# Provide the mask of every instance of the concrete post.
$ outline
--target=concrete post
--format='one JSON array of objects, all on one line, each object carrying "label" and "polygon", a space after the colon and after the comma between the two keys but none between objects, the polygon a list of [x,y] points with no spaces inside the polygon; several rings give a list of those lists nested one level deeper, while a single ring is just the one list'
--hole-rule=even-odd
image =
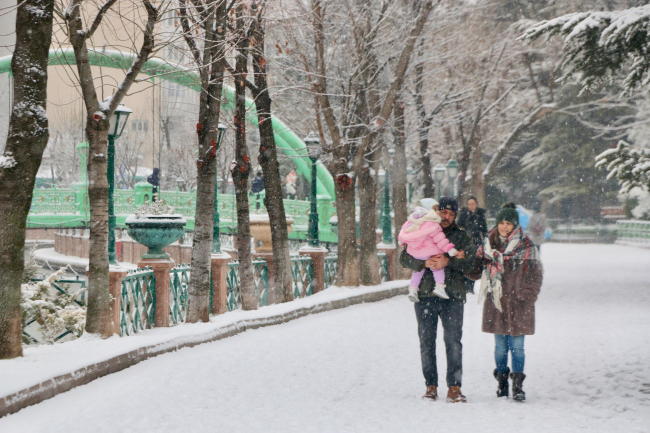
[{"label": "concrete post", "polygon": [[147,266],[152,267],[156,281],[156,311],[154,323],[155,327],[168,327],[170,316],[170,270],[175,266],[175,262],[171,258],[167,259],[142,259],[138,264],[139,269]]},{"label": "concrete post", "polygon": [[227,265],[231,260],[231,256],[223,252],[219,254],[212,254],[211,259],[211,266],[213,282],[213,297],[212,314],[223,314],[227,312],[227,276],[228,270]]},{"label": "concrete post", "polygon": [[325,258],[329,252],[325,247],[313,247],[305,246],[300,248],[299,254],[308,256],[311,258],[313,273],[313,294],[323,291],[325,288]]},{"label": "concrete post", "polygon": [[110,306],[111,304],[111,316],[114,328],[114,334],[120,335],[121,295],[122,288],[121,286],[123,278],[127,276],[127,271],[123,268],[116,266],[109,266],[109,289],[111,297]]},{"label": "concrete post", "polygon": [[387,244],[381,243],[377,245],[377,250],[386,253],[388,267],[389,277],[389,281],[393,281],[396,280],[396,247],[392,244]]}]

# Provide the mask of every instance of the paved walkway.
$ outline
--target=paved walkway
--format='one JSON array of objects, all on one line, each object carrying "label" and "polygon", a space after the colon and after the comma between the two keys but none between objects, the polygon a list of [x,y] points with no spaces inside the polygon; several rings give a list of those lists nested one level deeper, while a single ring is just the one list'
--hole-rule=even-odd
[{"label": "paved walkway", "polygon": [[[1,419],[0,432],[258,432],[544,432],[649,432],[650,417],[650,250],[613,245],[583,245],[549,244],[544,246],[545,281],[537,306],[537,335],[526,338],[527,401],[522,404],[495,397],[496,382],[493,378],[493,337],[480,332],[481,310],[474,295],[469,297],[465,312],[463,390],[470,403],[464,405],[422,401],[423,387],[413,306],[405,297],[310,316],[287,324],[250,331],[228,339],[160,356]],[[444,352],[439,345],[439,369],[445,371]]]}]

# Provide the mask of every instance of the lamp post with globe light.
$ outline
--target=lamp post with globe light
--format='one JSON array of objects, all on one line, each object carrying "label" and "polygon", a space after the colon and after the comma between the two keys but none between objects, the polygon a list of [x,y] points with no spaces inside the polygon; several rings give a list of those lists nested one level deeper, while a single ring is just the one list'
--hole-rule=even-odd
[{"label": "lamp post with globe light", "polygon": [[455,196],[455,190],[454,186],[455,184],[455,180],[458,174],[459,169],[459,165],[454,159],[450,159],[447,164],[446,167],[450,183],[450,196],[453,197]]},{"label": "lamp post with globe light", "polygon": [[109,264],[117,265],[116,242],[116,219],[114,205],[115,171],[115,140],[119,138],[122,134],[129,116],[133,112],[121,102],[109,119],[107,159],[107,178],[109,186],[108,195],[108,213],[109,237],[108,242]]},{"label": "lamp post with globe light", "polygon": [[407,173],[408,195],[408,202],[409,204],[412,200],[413,192],[414,188],[413,187],[413,183],[415,179],[415,175],[416,173],[415,171],[411,166],[407,167]]},{"label": "lamp post with globe light", "polygon": [[[221,254],[220,229],[220,216],[218,208],[218,190],[223,180],[218,174],[216,170],[216,160],[215,163],[215,186],[214,197],[213,220],[213,233],[212,254]],[[220,123],[218,126],[217,149],[219,149],[225,136],[226,126]]]},{"label": "lamp post with globe light", "polygon": [[442,179],[443,181],[446,171],[445,167],[441,164],[437,164],[434,168],[434,177],[437,183],[437,200],[439,201],[441,197],[442,188],[441,187]]},{"label": "lamp post with globe light", "polygon": [[178,191],[180,192],[184,191],[185,185],[186,182],[184,178],[180,177],[179,176],[176,180],[177,186]]},{"label": "lamp post with globe light", "polygon": [[[384,193],[381,216],[382,236],[382,243],[388,245],[393,244],[391,219],[390,210],[390,176],[385,164],[382,163],[383,169],[378,170],[378,177],[380,182],[383,181],[384,185]],[[391,148],[387,150],[392,160],[395,150]]]},{"label": "lamp post with globe light", "polygon": [[310,207],[308,229],[308,245],[311,247],[319,247],[319,218],[317,204],[317,162],[321,154],[320,139],[317,133],[311,132],[303,140],[306,146],[309,157],[312,163],[311,170],[311,182]]}]

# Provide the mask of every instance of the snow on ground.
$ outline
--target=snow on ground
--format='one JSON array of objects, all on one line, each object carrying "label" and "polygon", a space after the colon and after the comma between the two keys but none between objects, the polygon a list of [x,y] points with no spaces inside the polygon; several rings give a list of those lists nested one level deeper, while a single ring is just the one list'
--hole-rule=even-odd
[{"label": "snow on ground", "polygon": [[[466,404],[422,401],[423,387],[413,306],[405,296],[302,318],[286,324],[249,331],[235,337],[159,356],[1,419],[1,432],[161,432],[184,431],[285,432],[543,432],[649,432],[650,420],[650,251],[618,245],[545,244],[542,250],[546,277],[537,306],[537,335],[526,338],[526,403],[495,398],[496,382],[493,377],[493,337],[480,332],[481,310],[474,296],[470,296],[465,310],[463,391],[470,401]],[[442,340],[439,336],[439,370],[444,378],[445,359]]]}]

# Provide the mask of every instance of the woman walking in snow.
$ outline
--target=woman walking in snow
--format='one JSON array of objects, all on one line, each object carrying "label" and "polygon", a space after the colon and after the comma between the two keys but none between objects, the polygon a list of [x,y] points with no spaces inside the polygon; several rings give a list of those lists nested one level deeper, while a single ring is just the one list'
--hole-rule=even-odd
[{"label": "woman walking in snow", "polygon": [[[482,262],[483,271],[479,301],[485,297],[483,313],[482,330],[495,335],[495,356],[496,366],[494,376],[498,382],[497,397],[509,397],[509,376],[513,381],[513,399],[517,401],[525,401],[525,393],[521,387],[525,378],[524,369],[524,335],[534,335],[535,327],[535,304],[541,287],[543,270],[538,250],[522,230],[515,204],[510,202],[503,205],[496,218],[497,226],[491,229],[487,237],[477,253],[478,260]],[[512,372],[508,367],[508,355],[510,351],[512,360]]]}]

